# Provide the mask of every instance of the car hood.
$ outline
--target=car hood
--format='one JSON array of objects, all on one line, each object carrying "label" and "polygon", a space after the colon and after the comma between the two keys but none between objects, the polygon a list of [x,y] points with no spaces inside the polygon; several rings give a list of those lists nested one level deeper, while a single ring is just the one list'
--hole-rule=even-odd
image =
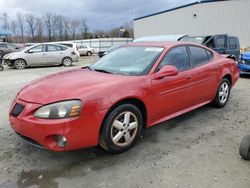
[{"label": "car hood", "polygon": [[[91,96],[98,93],[103,89],[107,90],[107,87],[123,82],[126,80],[128,81],[133,78],[128,76],[116,75],[92,71],[85,69],[75,69],[73,70],[67,71],[55,74],[50,75],[40,79],[34,81],[30,83],[21,89],[17,95],[17,98],[27,102],[42,104],[46,104],[55,102],[60,101],[72,99],[82,99],[87,96]],[[105,95],[105,93],[101,93],[101,95]]]},{"label": "car hood", "polygon": [[2,58],[5,59],[9,59],[16,55],[18,52],[12,52],[7,54]]}]

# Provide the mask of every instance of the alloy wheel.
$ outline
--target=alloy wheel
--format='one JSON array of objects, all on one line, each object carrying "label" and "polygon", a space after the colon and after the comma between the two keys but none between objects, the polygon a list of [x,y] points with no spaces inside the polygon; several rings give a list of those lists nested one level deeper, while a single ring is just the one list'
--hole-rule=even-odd
[{"label": "alloy wheel", "polygon": [[138,121],[135,115],[135,114],[130,111],[126,111],[120,114],[115,118],[111,127],[111,138],[114,144],[120,147],[125,147],[132,143],[134,140],[136,136],[138,129]]},{"label": "alloy wheel", "polygon": [[229,85],[225,82],[224,81],[221,85],[219,92],[219,100],[221,104],[223,104],[227,101],[229,94]]}]

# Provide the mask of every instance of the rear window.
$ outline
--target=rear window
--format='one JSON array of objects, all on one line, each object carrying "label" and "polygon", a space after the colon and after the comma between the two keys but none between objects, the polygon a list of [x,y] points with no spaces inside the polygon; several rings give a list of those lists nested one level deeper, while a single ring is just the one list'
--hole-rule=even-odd
[{"label": "rear window", "polygon": [[229,38],[229,48],[232,49],[237,49],[237,42],[235,38]]},{"label": "rear window", "polygon": [[[199,47],[193,46],[189,46],[191,52],[192,58],[190,59],[192,59],[191,63],[192,61],[192,66],[195,67],[205,63],[209,61],[209,57],[207,53],[207,50],[204,49]],[[210,55],[212,55],[211,53]]]},{"label": "rear window", "polygon": [[225,37],[223,36],[219,36],[215,38],[216,42],[216,48],[225,48]]}]

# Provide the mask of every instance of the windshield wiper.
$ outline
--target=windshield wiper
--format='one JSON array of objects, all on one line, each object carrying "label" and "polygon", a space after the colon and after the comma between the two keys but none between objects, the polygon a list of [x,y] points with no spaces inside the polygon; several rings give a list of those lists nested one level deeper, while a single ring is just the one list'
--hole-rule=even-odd
[{"label": "windshield wiper", "polygon": [[99,72],[111,74],[115,74],[114,73],[103,69],[92,69],[92,70]]}]

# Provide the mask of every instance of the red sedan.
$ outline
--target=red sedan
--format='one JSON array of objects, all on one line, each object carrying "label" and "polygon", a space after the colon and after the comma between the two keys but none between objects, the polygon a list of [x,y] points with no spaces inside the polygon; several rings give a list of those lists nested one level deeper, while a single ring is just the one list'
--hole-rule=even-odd
[{"label": "red sedan", "polygon": [[72,70],[51,75],[32,82],[19,91],[10,109],[9,115],[11,126],[19,136],[30,143],[56,151],[72,150],[99,145],[108,152],[117,153],[125,151],[132,147],[140,135],[143,129],[157,124],[212,102],[218,107],[223,107],[228,101],[231,89],[239,77],[239,71],[235,62],[218,54],[210,49],[196,44],[175,42],[166,42],[162,43],[154,43],[132,44],[118,49],[104,57],[94,64],[86,68]]}]

